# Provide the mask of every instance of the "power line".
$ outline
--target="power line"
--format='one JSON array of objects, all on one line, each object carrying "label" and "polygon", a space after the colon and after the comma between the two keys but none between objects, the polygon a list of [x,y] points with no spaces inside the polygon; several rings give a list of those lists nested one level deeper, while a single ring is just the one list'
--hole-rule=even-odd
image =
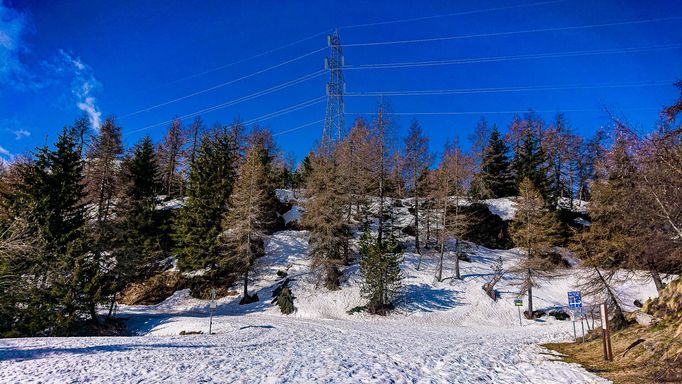
[{"label": "power line", "polygon": [[367,27],[400,23],[428,20],[447,17],[466,15],[496,11],[530,7],[559,3],[567,1],[565,0],[555,0],[553,1],[548,1],[508,6],[488,8],[476,10],[463,11],[451,13],[441,14],[419,17],[400,19],[378,22],[374,22],[350,25],[337,27],[340,29],[350,29],[363,27]]},{"label": "power line", "polygon": [[[603,111],[603,109],[596,108],[592,108],[588,109],[563,109],[541,110],[532,109],[499,111],[455,111],[433,112],[383,112],[383,114],[400,116],[405,115],[413,116],[424,115],[479,115],[502,114],[516,114],[525,113],[531,111],[539,113],[577,112],[596,112]],[[620,108],[623,110],[657,110],[661,107],[633,107],[631,108]],[[348,112],[345,114],[354,115],[372,115],[377,113],[375,112]]]},{"label": "power line", "polygon": [[448,17],[474,14],[498,11],[547,5],[564,2],[568,0],[553,0],[540,2],[508,6],[487,8],[478,10],[473,10],[411,18],[399,19],[350,25],[340,26],[336,28],[331,28],[309,35],[305,37],[285,44],[223,65],[174,80],[166,84],[172,84],[222,70],[238,64],[258,58],[293,46],[312,39],[316,37],[322,36],[336,29],[351,29],[374,26],[419,21]]},{"label": "power line", "polygon": [[126,133],[129,134],[168,124],[177,119],[184,120],[184,119],[194,117],[199,115],[228,107],[246,101],[278,91],[308,80],[321,76],[325,71],[321,70],[277,85],[236,99],[231,100],[190,113],[157,123]]},{"label": "power line", "polygon": [[322,96],[320,97],[314,98],[295,105],[284,108],[277,111],[266,114],[243,122],[244,125],[255,123],[262,120],[266,120],[296,111],[322,102],[327,96]]},{"label": "power line", "polygon": [[522,34],[544,32],[548,32],[597,28],[616,26],[640,24],[664,21],[669,21],[682,19],[682,16],[667,17],[652,19],[627,21],[596,24],[563,27],[541,28],[523,30],[499,32],[473,34],[467,35],[446,36],[429,38],[402,40],[376,42],[344,44],[344,47],[354,47],[371,46],[390,45],[442,41],[475,38],[513,35]]},{"label": "power line", "polygon": [[[322,96],[320,97],[314,98],[270,113],[263,115],[257,117],[243,122],[242,124],[246,125],[254,123],[263,120],[265,120],[283,115],[292,112],[309,107],[316,104],[320,103],[324,100],[326,96]],[[134,133],[142,131],[160,125],[160,123],[154,125],[141,128],[133,131],[127,132],[124,136]]]},{"label": "power line", "polygon": [[293,128],[278,132],[272,134],[273,137],[299,130],[316,124],[323,123],[325,119],[321,119],[316,121],[301,125]]},{"label": "power line", "polygon": [[420,90],[390,91],[347,92],[344,96],[357,97],[399,96],[445,95],[456,94],[494,93],[503,92],[513,92],[534,91],[557,90],[592,89],[613,88],[641,87],[670,85],[672,80],[668,81],[644,82],[586,85],[566,85],[530,86],[508,87],[472,88],[446,89]]},{"label": "power line", "polygon": [[496,62],[520,60],[570,57],[589,56],[595,55],[632,53],[681,48],[682,44],[671,44],[667,45],[663,45],[643,47],[636,47],[609,49],[542,53],[519,55],[499,56],[470,58],[441,60],[420,61],[389,63],[383,63],[363,64],[345,67],[345,69],[351,70],[374,69],[408,68],[415,67],[421,67],[462,64]]},{"label": "power line", "polygon": [[287,48],[312,39],[316,37],[321,36],[330,31],[332,29],[328,29],[308,36],[304,38],[291,42],[263,52],[226,64],[204,71],[175,80],[173,80],[167,84],[171,84],[194,78],[207,74],[222,70],[238,64],[258,58],[283,49]]},{"label": "power line", "polygon": [[326,47],[320,49],[314,50],[303,55],[297,57],[277,64],[257,71],[232,80],[195,92],[158,104],[136,111],[122,115],[121,117],[126,117],[139,114],[145,112],[180,101],[221,88],[266,72],[302,59],[322,51],[326,49]]}]

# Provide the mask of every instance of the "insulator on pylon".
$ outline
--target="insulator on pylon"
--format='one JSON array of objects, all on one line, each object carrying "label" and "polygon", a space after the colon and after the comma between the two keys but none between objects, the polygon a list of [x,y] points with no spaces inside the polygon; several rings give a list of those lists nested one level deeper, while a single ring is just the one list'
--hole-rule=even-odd
[{"label": "insulator on pylon", "polygon": [[325,70],[329,69],[329,63],[328,58],[325,58],[324,63],[324,68]]},{"label": "insulator on pylon", "polygon": [[329,96],[330,94],[330,88],[328,83],[326,86],[326,95]]},{"label": "insulator on pylon", "polygon": [[345,60],[344,56],[341,56],[341,65],[342,67],[345,66]]},{"label": "insulator on pylon", "polygon": [[331,47],[331,35],[328,35],[328,47]]},{"label": "insulator on pylon", "polygon": [[344,81],[343,86],[343,93],[346,93],[346,84]]}]

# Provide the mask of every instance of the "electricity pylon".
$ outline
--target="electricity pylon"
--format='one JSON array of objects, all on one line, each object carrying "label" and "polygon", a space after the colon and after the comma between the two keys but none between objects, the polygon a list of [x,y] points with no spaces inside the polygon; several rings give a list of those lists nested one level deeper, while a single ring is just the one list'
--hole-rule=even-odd
[{"label": "electricity pylon", "polygon": [[344,133],[344,101],[345,83],[342,69],[344,65],[344,59],[338,30],[328,36],[329,55],[325,59],[325,69],[328,69],[330,73],[330,78],[326,86],[327,103],[325,117],[322,140],[322,147],[326,154],[330,154],[334,142],[339,141]]}]

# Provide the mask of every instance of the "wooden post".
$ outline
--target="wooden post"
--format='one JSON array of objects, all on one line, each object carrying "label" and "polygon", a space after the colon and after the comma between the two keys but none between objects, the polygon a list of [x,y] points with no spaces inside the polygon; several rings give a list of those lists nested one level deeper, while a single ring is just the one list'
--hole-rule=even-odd
[{"label": "wooden post", "polygon": [[602,333],[603,345],[604,359],[607,361],[613,361],[613,355],[611,343],[609,323],[608,320],[608,309],[606,303],[601,303],[600,307],[602,326]]}]

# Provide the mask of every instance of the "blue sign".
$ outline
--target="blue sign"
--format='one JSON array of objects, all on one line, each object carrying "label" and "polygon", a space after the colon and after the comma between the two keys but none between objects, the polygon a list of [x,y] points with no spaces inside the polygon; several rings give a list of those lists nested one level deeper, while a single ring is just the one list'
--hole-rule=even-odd
[{"label": "blue sign", "polygon": [[575,309],[579,309],[582,308],[582,301],[581,292],[577,291],[570,291],[572,292],[568,292],[568,304],[569,308]]}]

